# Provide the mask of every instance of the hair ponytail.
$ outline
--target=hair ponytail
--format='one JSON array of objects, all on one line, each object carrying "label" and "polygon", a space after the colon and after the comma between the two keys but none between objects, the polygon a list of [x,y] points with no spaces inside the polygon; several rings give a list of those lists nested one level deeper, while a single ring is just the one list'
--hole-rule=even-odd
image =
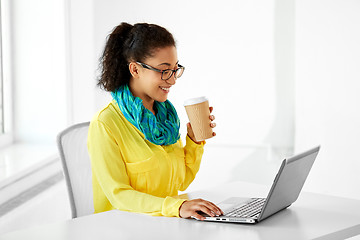
[{"label": "hair ponytail", "polygon": [[130,72],[128,71],[127,60],[123,53],[126,46],[124,46],[130,32],[133,26],[127,23],[122,23],[114,29],[112,33],[108,36],[106,45],[102,56],[100,60],[101,66],[101,78],[97,84],[107,91],[113,91],[114,88],[117,88],[116,80],[130,79]]},{"label": "hair ponytail", "polygon": [[175,46],[175,42],[171,33],[164,28],[154,24],[140,23],[133,25],[123,22],[115,28],[108,37],[102,56],[100,59],[101,74],[98,85],[107,91],[114,92],[121,86],[129,83],[131,76],[128,66],[129,61],[142,61],[151,56],[157,48],[171,46]]}]

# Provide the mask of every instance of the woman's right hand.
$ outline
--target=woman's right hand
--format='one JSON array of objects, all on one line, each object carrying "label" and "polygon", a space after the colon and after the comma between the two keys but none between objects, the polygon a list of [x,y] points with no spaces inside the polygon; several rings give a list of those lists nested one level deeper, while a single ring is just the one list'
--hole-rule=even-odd
[{"label": "woman's right hand", "polygon": [[208,215],[213,217],[218,216],[223,214],[223,212],[221,209],[211,202],[201,199],[196,199],[184,201],[179,210],[179,216],[183,218],[187,218],[191,217],[196,218],[200,220],[206,219],[197,212],[200,211],[207,214]]}]

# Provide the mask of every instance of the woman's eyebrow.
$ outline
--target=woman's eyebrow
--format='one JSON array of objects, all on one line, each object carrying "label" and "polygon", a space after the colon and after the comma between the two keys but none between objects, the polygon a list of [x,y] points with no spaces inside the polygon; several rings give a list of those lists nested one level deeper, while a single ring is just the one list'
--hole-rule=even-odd
[{"label": "woman's eyebrow", "polygon": [[[156,66],[160,66],[165,65],[170,67],[172,65],[169,63],[162,63]],[[180,62],[178,60],[175,65],[176,65]]]}]

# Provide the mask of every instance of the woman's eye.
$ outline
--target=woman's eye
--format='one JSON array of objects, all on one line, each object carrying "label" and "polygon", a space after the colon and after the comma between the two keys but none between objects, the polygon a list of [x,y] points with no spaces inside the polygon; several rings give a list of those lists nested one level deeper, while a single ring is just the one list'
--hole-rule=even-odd
[{"label": "woman's eye", "polygon": [[169,76],[173,73],[172,72],[171,70],[166,70],[164,71],[163,72],[163,76],[166,78],[171,77]]}]

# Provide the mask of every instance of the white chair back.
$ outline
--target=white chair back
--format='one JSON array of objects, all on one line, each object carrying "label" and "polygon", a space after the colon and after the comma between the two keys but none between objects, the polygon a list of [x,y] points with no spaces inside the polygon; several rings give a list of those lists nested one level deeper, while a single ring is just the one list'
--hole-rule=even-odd
[{"label": "white chair back", "polygon": [[71,206],[72,218],[74,218],[94,213],[92,182],[91,165],[87,147],[87,141],[89,122],[76,124],[60,132],[57,138],[57,142],[67,186]]}]

